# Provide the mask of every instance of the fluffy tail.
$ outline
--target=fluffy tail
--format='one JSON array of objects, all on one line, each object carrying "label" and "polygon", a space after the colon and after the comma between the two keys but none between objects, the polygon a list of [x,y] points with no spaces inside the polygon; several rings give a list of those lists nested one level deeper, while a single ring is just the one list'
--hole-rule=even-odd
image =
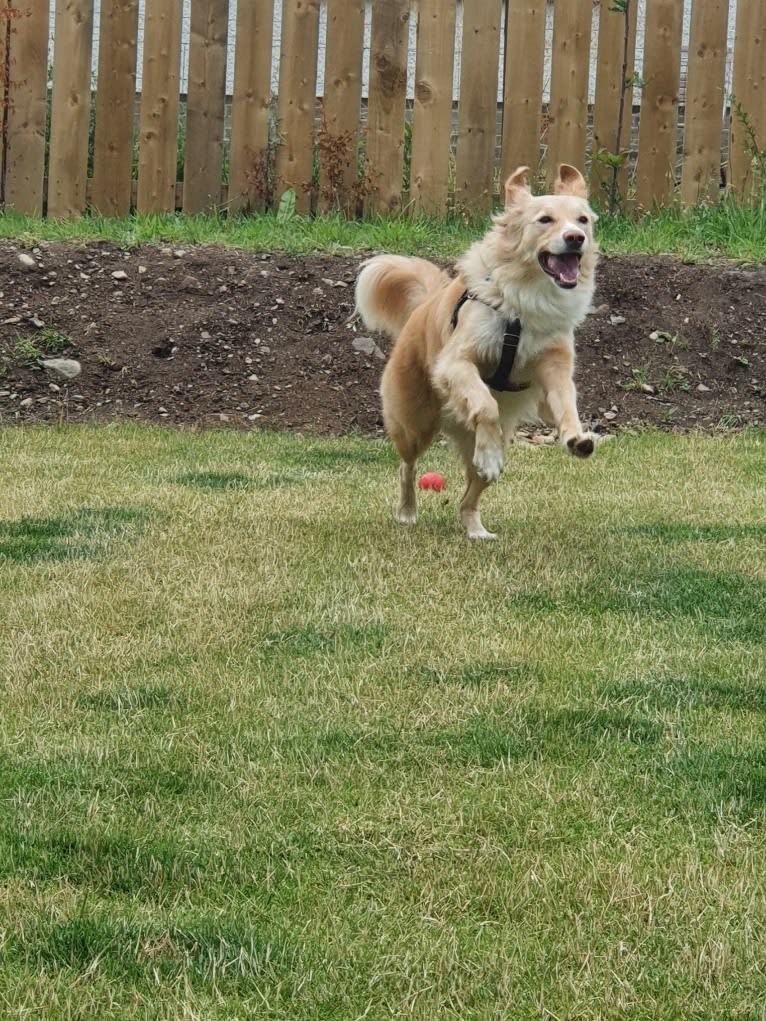
[{"label": "fluffy tail", "polygon": [[396,255],[379,255],[365,262],[357,280],[356,289],[356,309],[368,329],[386,334],[392,339],[396,338],[414,310],[449,280],[447,275],[431,262],[415,257],[404,257]]}]

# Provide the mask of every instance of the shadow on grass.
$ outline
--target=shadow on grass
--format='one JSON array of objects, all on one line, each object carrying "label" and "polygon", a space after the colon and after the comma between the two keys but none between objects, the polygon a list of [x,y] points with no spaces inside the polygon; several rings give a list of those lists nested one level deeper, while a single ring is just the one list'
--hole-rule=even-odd
[{"label": "shadow on grass", "polygon": [[124,507],[79,508],[57,517],[25,517],[18,520],[0,522],[0,563],[4,560],[19,563],[95,559],[108,555],[114,543],[126,540],[133,541],[142,534],[151,516],[147,512]]}]

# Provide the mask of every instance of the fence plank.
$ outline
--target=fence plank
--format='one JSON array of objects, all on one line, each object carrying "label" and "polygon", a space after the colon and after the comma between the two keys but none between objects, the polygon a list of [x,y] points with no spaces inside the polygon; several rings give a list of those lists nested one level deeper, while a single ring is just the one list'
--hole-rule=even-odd
[{"label": "fence plank", "polygon": [[362,59],[365,5],[363,0],[328,0],[323,116],[319,139],[320,155],[320,180],[318,206],[322,211],[341,209],[351,215],[355,214],[358,186]]},{"label": "fence plank", "polygon": [[227,46],[229,4],[228,0],[192,0],[191,8],[187,114],[183,196],[183,212],[190,215],[217,209],[221,199],[225,106]]},{"label": "fence plank", "polygon": [[55,22],[55,54],[65,54],[66,58],[55,61],[51,101],[50,146],[48,197],[48,215],[55,218],[73,218],[85,212],[88,165],[88,140],[91,90],[90,86],[93,25],[93,0],[57,0]]},{"label": "fence plank", "polygon": [[140,117],[137,204],[138,212],[174,212],[176,189],[180,71],[182,0],[147,0],[145,11],[144,52]]},{"label": "fence plank", "polygon": [[653,205],[664,206],[671,202],[674,194],[679,102],[683,8],[676,0],[647,0],[645,28],[644,59],[642,77],[645,82],[641,95],[638,154],[635,181],[637,206],[644,209],[651,209]]},{"label": "fence plank", "polygon": [[565,162],[582,169],[585,159],[587,131],[590,45],[593,6],[591,0],[569,0],[554,5],[551,84],[546,175],[549,183],[554,179],[559,162]]},{"label": "fence plank", "polygon": [[501,182],[519,165],[529,166],[535,174],[539,171],[541,159],[540,144],[543,97],[544,57],[546,18],[546,3],[542,0],[508,0],[507,14],[501,161]]},{"label": "fence plank", "polygon": [[414,210],[442,216],[446,208],[448,199],[452,118],[455,35],[455,5],[446,5],[439,0],[420,0],[418,14],[410,182],[410,199]]},{"label": "fence plank", "polygon": [[283,0],[278,107],[278,127],[280,138],[276,154],[275,169],[278,193],[291,188],[295,193],[295,208],[300,212],[309,211],[311,204],[311,186],[313,159],[319,17],[319,0]]},{"label": "fence plank", "polygon": [[[732,89],[733,95],[729,148],[729,182],[734,191],[741,194],[750,194],[763,185],[763,165],[759,168],[753,165],[754,149],[761,153],[766,149],[766,0],[750,0],[746,3],[741,0],[737,8],[735,35]],[[749,126],[743,121],[743,113],[749,120]]]},{"label": "fence plank", "polygon": [[[592,159],[590,177],[590,194],[608,206],[627,194],[628,176],[628,160],[631,138],[633,84],[624,87],[624,82],[633,80],[638,4],[638,0],[630,0],[626,13],[621,13],[602,2],[599,17],[598,52],[593,117]],[[604,156],[622,157],[622,164],[614,170],[606,158],[599,159],[599,152]],[[618,138],[618,123],[620,119],[620,104],[624,89],[622,120]]]},{"label": "fence plank", "polygon": [[271,106],[271,64],[274,9],[274,0],[239,0],[237,7],[236,37],[231,125],[229,188],[228,206],[231,211],[263,207],[270,201],[269,126]]},{"label": "fence plank", "polygon": [[723,120],[725,68],[727,45],[728,0],[694,0],[691,16],[685,112],[685,121],[681,183],[681,199],[684,204],[692,205],[701,200],[713,199],[717,196],[720,184],[721,156],[721,140]]},{"label": "fence plank", "polygon": [[408,33],[410,10],[409,0],[372,0],[372,10],[368,120],[365,167],[367,174],[374,183],[369,205],[373,209],[386,213],[401,208],[404,147]]},{"label": "fence plank", "polygon": [[96,95],[95,116],[94,164],[91,203],[94,209],[106,216],[123,217],[128,215],[131,205],[138,15],[138,0],[114,0],[108,5],[102,5],[99,47],[98,84]]},{"label": "fence plank", "polygon": [[42,216],[44,199],[45,139],[47,98],[47,64],[49,24],[49,5],[47,0],[24,0],[19,12],[21,16],[11,19],[8,96],[4,198],[5,204],[26,215]]},{"label": "fence plank", "polygon": [[494,188],[494,161],[496,142],[496,121],[501,7],[497,0],[474,0],[464,6],[460,88],[456,158],[456,203],[471,213],[488,212],[492,207]]}]

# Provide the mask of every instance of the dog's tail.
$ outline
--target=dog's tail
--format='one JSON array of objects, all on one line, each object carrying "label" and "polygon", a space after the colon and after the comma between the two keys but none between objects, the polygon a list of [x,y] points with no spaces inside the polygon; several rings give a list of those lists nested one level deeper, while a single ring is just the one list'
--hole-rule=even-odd
[{"label": "dog's tail", "polygon": [[392,339],[396,338],[414,310],[449,280],[447,275],[432,263],[420,258],[394,255],[379,255],[365,262],[357,280],[356,289],[356,310],[368,329],[383,333]]}]

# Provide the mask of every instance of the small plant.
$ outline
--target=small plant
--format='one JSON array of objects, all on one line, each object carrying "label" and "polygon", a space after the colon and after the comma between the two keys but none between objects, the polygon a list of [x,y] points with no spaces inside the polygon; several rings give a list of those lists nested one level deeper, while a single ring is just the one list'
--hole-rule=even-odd
[{"label": "small plant", "polygon": [[59,354],[66,350],[75,347],[74,342],[67,336],[50,329],[42,329],[39,334],[39,339],[45,352],[49,354]]},{"label": "small plant", "polygon": [[609,168],[610,172],[605,188],[607,195],[607,211],[611,214],[618,212],[621,204],[621,197],[619,193],[619,172],[626,162],[629,153],[622,149],[622,141],[628,92],[635,88],[644,89],[649,79],[644,79],[636,72],[628,75],[628,64],[630,48],[630,17],[632,0],[612,0],[612,4],[607,10],[622,15],[624,22],[620,95],[615,133],[615,142],[613,152],[603,147],[593,154],[593,159]]},{"label": "small plant", "polygon": [[36,367],[43,354],[36,344],[36,338],[29,336],[23,336],[17,333],[14,348],[14,359],[18,364],[30,367]]},{"label": "small plant", "polygon": [[766,186],[766,148],[761,147],[750,115],[741,102],[733,93],[730,97],[730,103],[732,112],[741,125],[744,135],[743,145],[746,153],[750,158],[752,167],[758,180],[762,186]]},{"label": "small plant", "polygon": [[687,368],[677,363],[675,363],[667,367],[662,379],[659,384],[659,389],[664,392],[669,393],[679,391],[689,392],[690,388],[690,384],[687,377]]},{"label": "small plant", "polygon": [[648,375],[645,368],[635,368],[631,370],[631,378],[620,385],[626,393],[630,393],[636,390],[644,388],[648,386]]}]

